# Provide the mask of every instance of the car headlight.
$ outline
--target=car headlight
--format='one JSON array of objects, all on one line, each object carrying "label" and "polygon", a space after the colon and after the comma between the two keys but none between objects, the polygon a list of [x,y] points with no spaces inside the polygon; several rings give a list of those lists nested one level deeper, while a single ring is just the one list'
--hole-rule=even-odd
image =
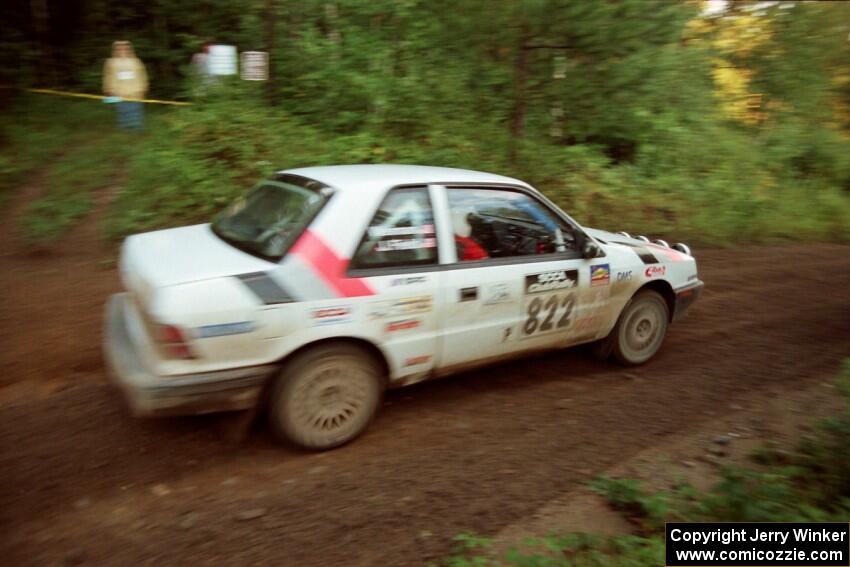
[{"label": "car headlight", "polygon": [[686,244],[682,243],[677,243],[672,246],[673,249],[689,256],[692,256],[691,250]]}]

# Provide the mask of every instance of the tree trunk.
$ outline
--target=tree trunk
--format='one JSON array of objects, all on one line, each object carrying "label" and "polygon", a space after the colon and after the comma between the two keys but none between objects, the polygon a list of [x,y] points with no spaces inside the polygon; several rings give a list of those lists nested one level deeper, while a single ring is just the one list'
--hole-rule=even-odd
[{"label": "tree trunk", "polygon": [[49,13],[47,0],[31,0],[30,5],[33,22],[33,27],[38,38],[41,60],[36,69],[37,82],[41,85],[56,86],[57,82],[56,69],[56,63],[50,39],[49,20]]},{"label": "tree trunk", "polygon": [[273,53],[275,46],[276,22],[278,17],[277,6],[277,0],[266,0],[265,5],[264,14],[266,23],[265,30],[265,50],[268,54],[268,79],[266,82],[266,95],[269,101],[272,105],[276,105],[278,101],[278,95],[279,91],[277,81],[277,75],[273,72],[274,55]]},{"label": "tree trunk", "polygon": [[[175,88],[176,83],[175,76],[175,71],[172,62],[168,56],[171,52],[169,42],[168,20],[163,11],[163,7],[160,3],[156,3],[151,7],[152,13],[151,19],[152,29],[152,34],[156,41],[158,50],[162,54],[155,63],[158,71],[158,76],[154,77],[156,82],[162,85],[166,85],[170,88]],[[143,60],[144,54],[139,56]]]},{"label": "tree trunk", "polygon": [[516,163],[518,156],[518,147],[523,134],[527,103],[527,91],[529,56],[530,50],[527,45],[529,40],[527,26],[523,26],[521,32],[514,65],[514,102],[510,124],[509,159],[511,163]]}]

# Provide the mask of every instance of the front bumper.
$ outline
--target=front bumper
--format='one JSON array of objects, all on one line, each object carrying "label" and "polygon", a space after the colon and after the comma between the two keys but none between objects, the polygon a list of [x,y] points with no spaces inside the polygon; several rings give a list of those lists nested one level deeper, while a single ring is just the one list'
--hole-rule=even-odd
[{"label": "front bumper", "polygon": [[134,414],[140,416],[183,415],[250,409],[258,403],[265,380],[278,368],[274,365],[258,366],[213,372],[173,376],[160,376],[149,370],[139,352],[139,347],[134,343],[131,328],[135,314],[127,293],[110,296],[106,306],[103,351],[110,376],[122,391]]},{"label": "front bumper", "polygon": [[675,302],[672,320],[675,321],[682,319],[687,313],[690,307],[698,298],[701,294],[705,284],[699,280],[696,281],[675,291]]}]

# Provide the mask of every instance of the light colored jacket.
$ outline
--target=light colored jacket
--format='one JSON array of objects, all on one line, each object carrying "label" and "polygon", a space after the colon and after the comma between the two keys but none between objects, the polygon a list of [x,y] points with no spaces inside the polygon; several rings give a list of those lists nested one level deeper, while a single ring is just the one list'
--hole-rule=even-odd
[{"label": "light colored jacket", "polygon": [[136,57],[111,57],[104,63],[103,80],[103,90],[106,95],[127,98],[144,98],[148,88],[148,81],[145,68],[140,59]]}]

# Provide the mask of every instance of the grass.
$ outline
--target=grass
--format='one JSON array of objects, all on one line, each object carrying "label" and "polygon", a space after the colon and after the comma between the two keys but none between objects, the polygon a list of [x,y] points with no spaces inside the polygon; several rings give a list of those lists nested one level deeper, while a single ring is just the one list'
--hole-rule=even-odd
[{"label": "grass", "polygon": [[32,244],[43,244],[61,237],[81,218],[89,212],[93,204],[92,195],[94,191],[115,182],[125,164],[130,149],[131,135],[108,131],[91,140],[70,148],[49,166],[43,181],[44,189],[40,197],[29,205],[23,219],[26,237]]},{"label": "grass", "polygon": [[579,533],[530,538],[511,548],[501,557],[494,557],[491,540],[466,534],[457,537],[458,546],[455,553],[439,564],[445,567],[477,567],[503,565],[523,567],[610,566],[652,566],[664,564],[664,523],[669,521],[712,522],[845,522],[850,514],[850,360],[846,360],[837,384],[845,403],[841,413],[825,420],[795,450],[783,450],[773,445],[760,448],[751,456],[758,467],[726,467],[720,481],[708,492],[700,492],[685,484],[670,492],[648,493],[636,480],[600,478],[591,482],[591,489],[604,497],[612,508],[622,513],[635,527],[636,535],[607,537]]},{"label": "grass", "polygon": [[37,95],[16,98],[4,114],[0,131],[0,207],[9,202],[9,197],[29,182],[41,184],[38,198],[29,204],[21,220],[27,240],[35,244],[45,244],[60,237],[92,208],[92,192],[113,182],[141,137],[120,132],[115,129],[114,109],[102,103]]},{"label": "grass", "polygon": [[18,107],[14,121],[3,119],[4,126],[0,132],[0,206],[6,202],[10,194],[20,187],[30,175],[45,165],[65,144],[67,132],[64,127],[37,112]]}]

